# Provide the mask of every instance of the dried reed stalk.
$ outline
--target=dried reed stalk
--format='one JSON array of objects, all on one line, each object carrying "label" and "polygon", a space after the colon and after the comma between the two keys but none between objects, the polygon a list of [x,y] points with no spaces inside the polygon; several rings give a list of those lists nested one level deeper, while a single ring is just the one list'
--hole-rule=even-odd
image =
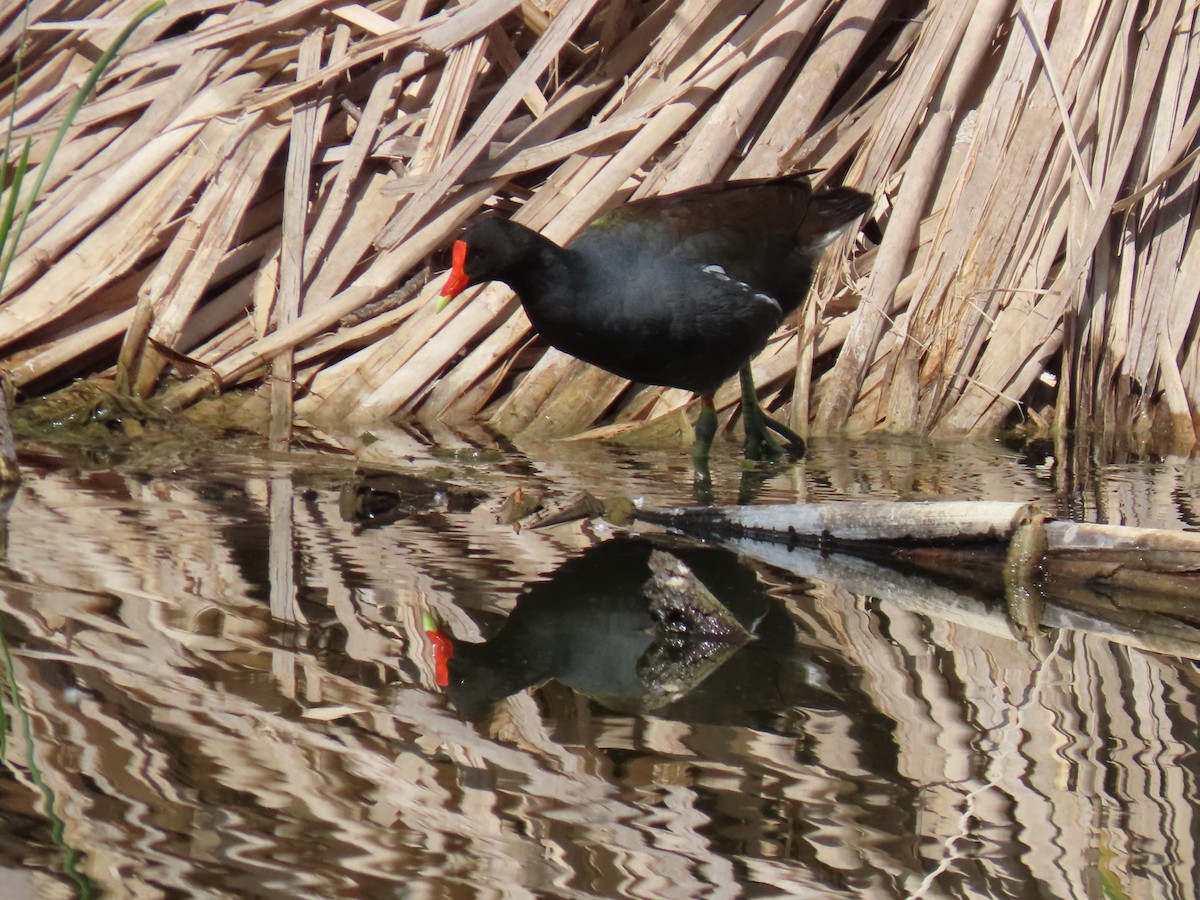
[{"label": "dried reed stalk", "polygon": [[[1194,445],[1200,404],[1199,247],[1193,226],[1200,121],[1194,93],[1200,58],[1192,33],[1200,11],[1183,0],[991,0],[977,5],[898,0],[682,0],[641,9],[617,0],[568,0],[550,5],[484,0],[445,6],[420,0],[338,8],[297,0],[269,5],[238,4],[196,22],[174,7],[147,23],[73,126],[48,173],[0,301],[0,351],[16,385],[43,391],[117,364],[122,386],[179,405],[274,373],[281,429],[295,392],[298,413],[318,423],[408,415],[455,420],[485,415],[505,431],[539,437],[678,433],[684,392],[629,386],[542,348],[512,295],[498,285],[436,317],[430,306],[440,280],[393,303],[380,302],[440,255],[458,228],[487,205],[498,205],[557,240],[569,240],[599,212],[625,199],[719,179],[818,168],[817,181],[849,183],[874,193],[878,248],[853,235],[834,248],[804,309],[756,361],[767,397],[802,430],[993,432],[1032,413],[1043,426],[1167,431],[1181,451]],[[36,173],[92,50],[133,15],[135,4],[47,4],[33,7],[21,90],[2,82],[0,108],[17,138],[32,137]],[[22,39],[16,4],[0,17],[0,49]],[[719,394],[726,423],[737,413],[736,390]],[[178,353],[203,364],[181,372]]]}]

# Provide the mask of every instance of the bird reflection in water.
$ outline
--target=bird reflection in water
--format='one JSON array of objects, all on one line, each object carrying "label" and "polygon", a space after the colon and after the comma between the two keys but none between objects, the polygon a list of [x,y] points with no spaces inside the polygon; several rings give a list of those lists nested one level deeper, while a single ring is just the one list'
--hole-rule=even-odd
[{"label": "bird reflection in water", "polygon": [[[730,551],[681,543],[673,539],[618,538],[600,543],[560,566],[548,579],[529,586],[502,627],[486,642],[453,641],[447,692],[455,707],[471,719],[485,716],[500,699],[553,680],[615,711],[662,715],[692,721],[757,724],[781,710],[806,701],[829,706],[823,666],[811,652],[797,646],[795,626],[785,607],[768,595],[755,572]],[[712,594],[728,617],[695,600]]]}]

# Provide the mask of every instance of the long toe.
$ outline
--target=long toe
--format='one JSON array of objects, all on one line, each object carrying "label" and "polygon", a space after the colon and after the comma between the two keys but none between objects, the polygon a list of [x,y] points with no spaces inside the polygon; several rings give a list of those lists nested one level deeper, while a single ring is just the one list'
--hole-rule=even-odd
[{"label": "long toe", "polygon": [[755,461],[767,461],[777,459],[783,455],[785,451],[784,447],[772,437],[769,431],[761,421],[757,422],[747,421],[744,448],[744,454],[747,459]]}]

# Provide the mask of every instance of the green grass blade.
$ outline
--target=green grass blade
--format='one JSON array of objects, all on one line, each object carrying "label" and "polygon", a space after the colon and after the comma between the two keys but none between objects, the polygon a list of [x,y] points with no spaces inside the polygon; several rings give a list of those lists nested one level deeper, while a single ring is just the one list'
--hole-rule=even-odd
[{"label": "green grass blade", "polygon": [[[27,168],[32,146],[32,137],[26,139],[23,151],[13,176],[12,188],[10,192],[2,214],[0,214],[0,248],[6,247],[8,238],[15,215],[21,185]],[[0,271],[0,289],[3,288],[4,278],[8,269],[7,263]],[[3,161],[4,169],[7,170],[7,152]]]}]

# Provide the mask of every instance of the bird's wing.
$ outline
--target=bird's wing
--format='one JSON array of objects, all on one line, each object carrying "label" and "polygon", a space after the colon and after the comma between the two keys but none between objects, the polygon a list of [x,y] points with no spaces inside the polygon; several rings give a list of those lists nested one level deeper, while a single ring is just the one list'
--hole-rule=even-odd
[{"label": "bird's wing", "polygon": [[679,192],[640,199],[621,206],[598,219],[589,230],[632,229],[652,245],[658,244],[670,256],[702,264],[726,264],[729,254],[742,255],[746,246],[780,242],[792,243],[798,226],[804,218],[811,191],[807,178],[799,175],[780,178],[707,185]]}]

